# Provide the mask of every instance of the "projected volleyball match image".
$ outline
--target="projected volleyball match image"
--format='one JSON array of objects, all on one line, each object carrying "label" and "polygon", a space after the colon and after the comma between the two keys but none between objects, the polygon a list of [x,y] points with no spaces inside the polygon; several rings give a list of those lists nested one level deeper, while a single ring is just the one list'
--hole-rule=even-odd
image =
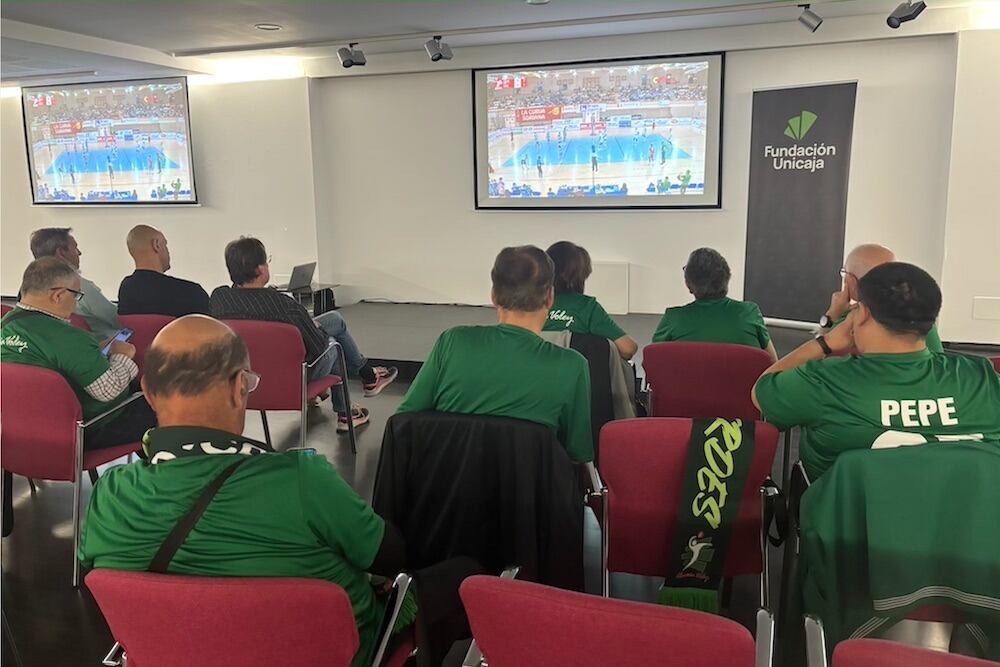
[{"label": "projected volleyball match image", "polygon": [[127,203],[192,203],[196,201],[192,180],[186,85],[183,78],[23,89],[23,99],[34,203],[74,204]]},{"label": "projected volleyball match image", "polygon": [[646,196],[671,199],[704,193],[709,71],[709,61],[687,59],[683,61],[544,69],[488,73],[485,80],[488,127],[489,199]]}]

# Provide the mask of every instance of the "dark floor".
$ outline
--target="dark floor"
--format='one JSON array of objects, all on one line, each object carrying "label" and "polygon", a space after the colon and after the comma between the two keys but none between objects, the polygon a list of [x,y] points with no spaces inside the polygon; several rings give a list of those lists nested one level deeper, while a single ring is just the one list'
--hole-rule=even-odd
[{"label": "dark floor", "polygon": [[[37,494],[31,493],[25,480],[17,478],[14,489],[15,533],[2,543],[2,605],[25,667],[96,666],[113,642],[103,618],[85,587],[75,591],[71,586],[71,484],[37,481]],[[491,309],[438,307],[420,310],[420,318],[400,317],[399,306],[364,304],[342,309],[356,337],[369,356],[407,360],[423,358],[441,330],[458,323],[489,323],[495,320]],[[371,410],[372,422],[358,430],[358,454],[352,455],[347,438],[337,434],[329,402],[310,410],[308,443],[335,465],[346,480],[366,499],[371,498],[383,430],[387,420],[401,401],[407,387],[399,381],[377,397],[360,401]],[[735,583],[730,614],[752,629],[757,596],[757,580],[749,577]],[[596,518],[589,513],[586,524],[585,554],[587,591],[600,592],[599,552],[600,538]],[[642,600],[653,600],[659,580],[616,574],[611,578],[614,597]],[[296,445],[299,421],[297,413],[269,413],[271,432],[278,450]],[[656,316],[627,316],[619,319],[643,346],[648,343],[656,323]],[[780,355],[789,351],[808,336],[807,332],[775,329],[771,331]],[[258,414],[248,413],[246,435],[256,438],[264,438]],[[772,549],[772,600],[776,600],[781,554]],[[2,662],[15,664],[5,641]],[[90,484],[84,482],[84,505],[89,498]],[[796,459],[797,446],[792,449],[792,460]]]}]

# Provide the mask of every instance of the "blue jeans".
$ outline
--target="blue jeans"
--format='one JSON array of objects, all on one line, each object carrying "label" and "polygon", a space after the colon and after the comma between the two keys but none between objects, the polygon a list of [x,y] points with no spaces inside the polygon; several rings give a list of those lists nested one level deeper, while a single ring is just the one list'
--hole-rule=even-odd
[{"label": "blue jeans", "polygon": [[[330,311],[314,319],[318,326],[331,338],[337,341],[343,349],[348,373],[354,376],[364,366],[368,363],[366,358],[362,355],[356,343],[348,331],[346,323],[341,315],[335,311]],[[310,371],[308,380],[313,381],[329,375],[340,373],[338,356],[335,350],[331,350],[328,354],[318,361]],[[332,390],[332,403],[335,410],[340,414],[347,414],[348,410],[344,403],[342,390],[338,386]],[[342,378],[346,382],[348,378]]]}]

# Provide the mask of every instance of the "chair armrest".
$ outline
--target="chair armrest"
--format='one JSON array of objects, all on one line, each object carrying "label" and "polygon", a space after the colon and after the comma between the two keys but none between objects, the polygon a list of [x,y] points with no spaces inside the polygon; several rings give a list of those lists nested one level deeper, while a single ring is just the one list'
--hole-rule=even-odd
[{"label": "chair armrest", "polygon": [[767,608],[762,608],[757,611],[756,620],[755,645],[755,667],[771,667],[774,659],[774,645],[775,637],[774,618],[772,613]]},{"label": "chair armrest", "polygon": [[805,636],[806,644],[805,648],[808,667],[828,667],[827,656],[825,641],[825,635],[822,623],[820,619],[812,615],[805,615],[804,620]]},{"label": "chair armrest", "polygon": [[123,663],[124,649],[117,640],[100,663],[106,667],[122,667]]},{"label": "chair armrest", "polygon": [[315,359],[312,362],[304,364],[307,369],[310,369],[322,359],[327,356],[332,349],[339,347],[339,343],[334,340],[330,340],[326,349]]},{"label": "chair armrest", "polygon": [[144,396],[143,392],[137,392],[129,397],[128,399],[112,408],[105,411],[85,422],[77,422],[82,428],[86,428],[103,419],[116,412],[125,406]]},{"label": "chair armrest", "polygon": [[397,575],[393,583],[392,590],[386,604],[387,615],[383,616],[382,631],[379,639],[378,648],[373,660],[372,667],[379,667],[385,658],[392,633],[400,613],[404,599],[412,581],[412,576],[404,572]]},{"label": "chair armrest", "polygon": [[593,462],[586,462],[584,466],[592,486],[592,490],[588,497],[595,498],[601,497],[607,490]]}]

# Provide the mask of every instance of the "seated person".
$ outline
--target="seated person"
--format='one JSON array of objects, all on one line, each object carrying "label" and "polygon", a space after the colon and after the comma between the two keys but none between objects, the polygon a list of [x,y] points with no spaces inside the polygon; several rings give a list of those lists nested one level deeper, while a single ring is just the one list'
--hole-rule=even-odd
[{"label": "seated person", "polygon": [[[332,337],[343,347],[348,373],[361,375],[365,397],[375,396],[396,379],[399,371],[395,368],[373,367],[362,354],[348,331],[343,317],[335,311],[325,313],[314,320],[296,300],[267,286],[270,280],[269,263],[270,259],[262,242],[256,238],[242,237],[226,245],[225,261],[233,286],[222,286],[215,289],[210,298],[212,315],[219,319],[240,319],[281,322],[295,326],[301,332],[306,352],[306,361],[311,363],[324,354]],[[310,382],[331,374],[337,374],[339,367],[337,355],[333,350],[310,369]],[[341,392],[335,389],[332,393],[334,410],[338,413],[337,431],[348,432],[347,411]],[[359,426],[369,422],[369,409],[354,405],[351,409],[354,425]]]},{"label": "seated person", "polygon": [[[251,371],[246,345],[225,324],[198,314],[171,321],[156,337],[146,356],[142,386],[157,414],[160,426],[149,433],[144,444],[147,460],[111,469],[98,481],[90,501],[79,556],[85,566],[145,572],[163,541],[207,485],[238,459],[246,459],[224,483],[168,565],[170,574],[255,577],[300,577],[326,579],[343,587],[351,600],[362,644],[355,664],[370,664],[382,610],[367,572],[392,577],[405,567],[405,548],[397,529],[383,520],[347,484],[325,458],[307,451],[270,452],[265,444],[242,437],[247,399],[261,378]],[[407,605],[408,619],[412,622],[413,608]]]},{"label": "seated person", "polygon": [[[820,327],[827,331],[844,320],[851,308],[851,304],[858,301],[858,282],[870,269],[887,262],[895,262],[896,258],[892,250],[877,244],[863,244],[853,249],[847,256],[841,271],[842,289],[832,295],[830,306],[820,321]],[[934,353],[943,352],[943,347],[935,324],[928,333],[926,343],[929,350]]]},{"label": "seated person", "polygon": [[136,266],[134,273],[124,278],[119,288],[118,299],[118,315],[155,314],[176,317],[194,313],[210,314],[209,297],[205,290],[197,283],[166,275],[170,267],[170,254],[166,238],[158,229],[145,225],[137,225],[127,235],[127,246]]},{"label": "seated person", "polygon": [[[124,402],[131,394],[130,383],[139,374],[134,360],[135,348],[127,342],[111,341],[108,356],[102,354],[102,347],[92,335],[71,325],[68,320],[82,294],[80,278],[75,269],[61,259],[47,257],[33,261],[25,270],[21,287],[21,298],[16,307],[0,321],[0,360],[42,367],[58,372],[65,378],[80,401],[84,422]],[[88,428],[83,442],[88,450],[110,447],[140,441],[147,430],[155,425],[155,416],[145,400],[138,399]]]},{"label": "seated person", "polygon": [[685,341],[738,344],[765,349],[775,361],[777,355],[759,308],[755,303],[727,298],[730,269],[724,257],[712,248],[699,248],[692,252],[684,269],[685,284],[696,300],[686,305],[667,308],[653,336],[653,342]]},{"label": "seated person", "polygon": [[[751,396],[766,420],[781,428],[803,426],[800,453],[807,473],[812,481],[823,474],[842,452],[854,449],[878,449],[937,441],[972,440],[1000,441],[1000,378],[987,358],[931,353],[926,344],[928,333],[939,315],[942,295],[934,279],[919,267],[891,261],[872,268],[858,283],[858,304],[837,327],[825,335],[809,341],[767,369],[755,385]],[[825,357],[855,348],[860,356]]]},{"label": "seated person", "polygon": [[[79,274],[81,296],[76,303],[75,313],[86,321],[96,339],[100,341],[112,337],[121,327],[117,315],[117,308],[103,294],[98,285]],[[69,228],[43,228],[33,232],[30,238],[30,248],[34,258],[53,257],[60,259],[79,272],[82,253]]]},{"label": "seated person", "polygon": [[586,462],[593,460],[590,411],[591,395],[588,363],[577,351],[554,346],[539,336],[553,302],[553,261],[537,246],[506,247],[497,256],[492,272],[492,301],[497,308],[499,324],[488,326],[461,326],[450,329],[440,336],[411,386],[397,413],[431,411],[511,417],[543,424],[553,430],[573,461]]},{"label": "seated person", "polygon": [[547,251],[554,264],[554,302],[544,326],[543,331],[556,331],[569,330],[575,333],[589,334],[606,338],[614,342],[623,359],[631,359],[638,350],[637,343],[622,330],[594,297],[584,295],[584,284],[592,272],[591,257],[585,249],[565,240],[551,245]]}]

